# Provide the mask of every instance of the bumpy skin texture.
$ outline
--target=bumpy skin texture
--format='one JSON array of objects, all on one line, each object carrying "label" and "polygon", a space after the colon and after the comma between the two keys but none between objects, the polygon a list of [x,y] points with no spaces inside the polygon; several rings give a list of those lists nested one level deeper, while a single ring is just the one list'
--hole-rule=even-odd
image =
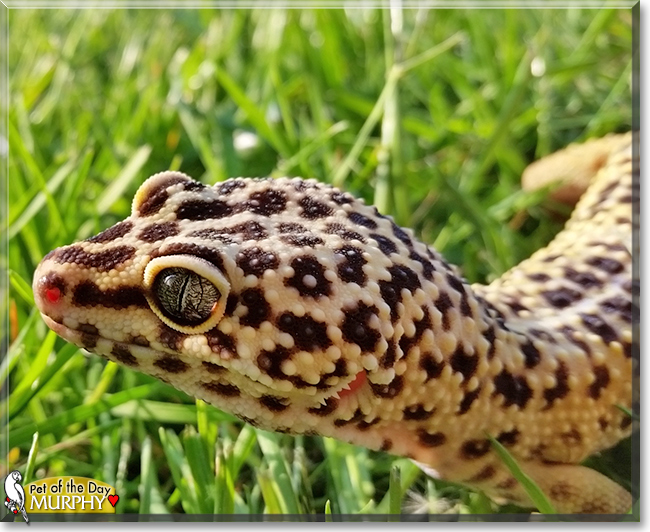
[{"label": "bumpy skin texture", "polygon": [[[371,207],[328,185],[299,179],[234,179],[209,187],[173,171],[151,176],[135,194],[132,216],[91,239],[54,250],[44,258],[33,278],[36,301],[47,324],[67,340],[118,363],[149,374],[258,426],[275,431],[324,435],[411,458],[451,480],[478,487],[493,497],[530,505],[525,492],[492,451],[487,434],[503,443],[561,512],[626,512],[632,504],[628,492],[600,474],[576,463],[631,434],[631,419],[617,406],[632,407],[632,292],[631,223],[632,173],[630,136],[608,138],[590,187],[566,227],[551,244],[488,286],[468,285],[440,255]],[[188,269],[213,283],[220,294],[207,321],[180,324],[160,307],[160,288],[155,278],[170,266]],[[180,291],[170,298],[180,304],[203,296]]]}]

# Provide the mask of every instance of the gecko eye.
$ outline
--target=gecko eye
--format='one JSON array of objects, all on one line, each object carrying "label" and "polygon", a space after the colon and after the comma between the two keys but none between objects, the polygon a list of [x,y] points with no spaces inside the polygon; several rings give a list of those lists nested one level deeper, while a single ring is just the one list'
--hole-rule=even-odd
[{"label": "gecko eye", "polygon": [[166,314],[169,319],[182,326],[196,326],[201,324],[210,317],[215,306],[221,297],[221,293],[211,282],[192,271],[184,268],[173,267],[160,270],[153,283],[152,290],[157,298],[162,312]]},{"label": "gecko eye", "polygon": [[230,286],[222,272],[211,263],[203,259],[188,255],[171,255],[156,258],[150,261],[144,272],[144,285],[146,289],[146,296],[152,311],[168,326],[183,333],[196,334],[205,332],[216,326],[224,313]]}]

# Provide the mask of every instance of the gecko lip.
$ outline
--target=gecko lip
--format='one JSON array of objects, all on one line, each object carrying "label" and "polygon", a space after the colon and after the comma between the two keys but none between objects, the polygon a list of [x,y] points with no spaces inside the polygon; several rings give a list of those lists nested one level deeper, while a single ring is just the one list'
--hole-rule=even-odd
[{"label": "gecko lip", "polygon": [[[94,352],[98,352],[87,346],[88,339],[97,340],[101,339],[107,341],[116,346],[120,346],[128,349],[137,350],[137,354],[147,356],[156,355],[161,356],[173,354],[173,352],[166,352],[157,350],[150,347],[140,346],[114,340],[97,335],[93,335],[82,330],[68,327],[47,315],[42,313],[42,317],[48,327],[53,330],[56,334],[68,341],[82,348]],[[334,397],[340,400],[347,400],[356,394],[367,381],[367,376],[365,371],[360,371],[352,380],[336,391],[330,389],[325,392],[324,398]],[[231,371],[239,376],[256,385],[264,388],[270,393],[277,394],[278,392],[264,383],[241,372],[233,370],[217,363],[217,365],[227,371]]]},{"label": "gecko lip", "polygon": [[76,333],[81,334],[81,332],[70,328],[64,325],[60,322],[55,320],[49,316],[41,312],[41,316],[44,321],[49,328],[53,330],[56,334],[69,341],[73,342],[72,336]]}]

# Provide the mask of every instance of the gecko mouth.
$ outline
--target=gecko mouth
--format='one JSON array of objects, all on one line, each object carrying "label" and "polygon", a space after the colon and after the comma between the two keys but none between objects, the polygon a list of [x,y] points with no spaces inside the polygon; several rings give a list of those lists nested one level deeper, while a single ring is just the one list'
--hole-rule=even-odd
[{"label": "gecko mouth", "polygon": [[[95,326],[88,324],[82,324],[77,328],[72,328],[41,312],[43,319],[48,327],[61,337],[77,346],[131,368],[153,374],[157,377],[165,380],[165,372],[179,368],[187,364],[173,351],[162,351],[149,347],[147,342],[139,343],[137,337],[129,343],[102,337]],[[254,387],[263,393],[278,394],[278,389],[264,382],[262,378],[255,378],[240,371],[212,361],[200,360],[207,379],[218,379],[226,383],[248,388]],[[321,400],[332,398],[345,400],[356,394],[367,383],[367,373],[363,370],[354,376],[352,380],[342,386],[338,385],[320,391],[313,387],[313,398],[320,396]],[[229,374],[229,378],[219,377]],[[149,367],[154,371],[147,371]],[[299,385],[295,389],[302,389]]]}]

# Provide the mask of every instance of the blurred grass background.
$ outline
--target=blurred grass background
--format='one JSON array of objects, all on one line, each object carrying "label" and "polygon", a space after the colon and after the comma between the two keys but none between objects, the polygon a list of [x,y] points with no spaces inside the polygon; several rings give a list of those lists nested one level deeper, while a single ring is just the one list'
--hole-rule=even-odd
[{"label": "blurred grass background", "polygon": [[[526,164],[572,142],[631,128],[632,13],[629,9],[440,10],[392,9],[300,10],[10,10],[9,211],[2,228],[9,236],[10,307],[3,343],[8,352],[0,367],[8,399],[4,405],[8,451],[0,473],[19,467],[26,483],[46,476],[77,475],[101,479],[118,488],[118,513],[381,513],[409,511],[477,513],[522,511],[509,506],[499,507],[479,493],[428,478],[410,462],[327,439],[276,435],[258,431],[151,378],[86,355],[49,332],[35,311],[30,286],[35,265],[52,248],[90,236],[128,216],[133,192],[150,173],[176,168],[210,184],[233,176],[300,175],[334,183],[374,204],[440,250],[470,281],[487,283],[549,241],[563,222],[542,193],[522,193],[518,179]],[[619,453],[594,464],[621,482],[629,484],[629,441]]]}]

